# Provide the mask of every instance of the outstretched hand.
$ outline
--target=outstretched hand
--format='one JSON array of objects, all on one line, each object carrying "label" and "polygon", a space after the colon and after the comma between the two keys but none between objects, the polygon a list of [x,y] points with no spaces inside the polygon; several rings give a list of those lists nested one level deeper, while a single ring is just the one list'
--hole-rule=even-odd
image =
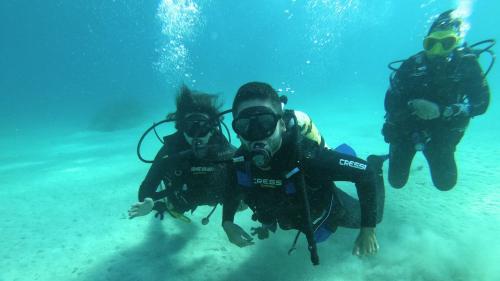
[{"label": "outstretched hand", "polygon": [[408,102],[408,105],[410,110],[412,114],[423,120],[432,120],[440,117],[440,111],[439,107],[436,103],[423,99],[413,99]]},{"label": "outstretched hand", "polygon": [[253,236],[257,235],[258,239],[260,240],[267,239],[269,236],[269,230],[266,228],[262,226],[260,227],[252,227],[251,230],[251,235]]},{"label": "outstretched hand", "polygon": [[132,205],[130,209],[128,211],[129,219],[136,218],[134,217],[144,216],[148,214],[152,211],[154,204],[154,202],[152,198],[145,198],[143,202],[139,202]]},{"label": "outstretched hand", "polygon": [[244,247],[249,246],[254,244],[254,242],[252,242],[253,238],[241,228],[241,227],[234,223],[229,221],[225,221],[222,225],[224,230],[226,233],[230,242],[240,247]]},{"label": "outstretched hand", "polygon": [[360,257],[363,256],[375,255],[378,252],[379,248],[375,233],[375,228],[361,228],[360,232],[355,242],[352,254]]}]

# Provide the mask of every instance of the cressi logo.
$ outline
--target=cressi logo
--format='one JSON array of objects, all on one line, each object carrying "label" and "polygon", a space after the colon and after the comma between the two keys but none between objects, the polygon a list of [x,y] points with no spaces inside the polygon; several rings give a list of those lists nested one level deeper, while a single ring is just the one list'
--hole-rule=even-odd
[{"label": "cressi logo", "polygon": [[213,167],[191,167],[191,172],[194,173],[204,173],[211,172],[215,171],[215,168]]},{"label": "cressi logo", "polygon": [[268,179],[258,178],[254,178],[253,180],[255,185],[260,185],[264,187],[281,187],[283,184],[282,180],[274,179]]},{"label": "cressi logo", "polygon": [[358,169],[362,170],[366,170],[367,166],[366,164],[361,163],[350,160],[342,159],[340,159],[339,164],[342,166],[347,166]]}]

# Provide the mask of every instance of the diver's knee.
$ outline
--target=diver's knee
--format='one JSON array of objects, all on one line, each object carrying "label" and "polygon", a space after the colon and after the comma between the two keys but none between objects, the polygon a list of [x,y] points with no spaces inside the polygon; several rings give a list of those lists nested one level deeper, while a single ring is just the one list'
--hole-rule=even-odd
[{"label": "diver's knee", "polygon": [[407,182],[407,178],[397,177],[389,175],[388,182],[389,180],[390,185],[394,188],[399,189],[403,188],[406,184]]},{"label": "diver's knee", "polygon": [[448,191],[452,189],[453,189],[456,184],[456,180],[451,180],[449,181],[444,181],[438,182],[440,181],[434,181],[434,183],[435,187],[441,191]]},{"label": "diver's knee", "polygon": [[433,175],[432,180],[433,182],[435,187],[441,191],[448,191],[450,190],[456,185],[457,181],[457,174],[453,172],[447,172],[449,173],[444,172],[446,173],[436,174],[438,175]]}]

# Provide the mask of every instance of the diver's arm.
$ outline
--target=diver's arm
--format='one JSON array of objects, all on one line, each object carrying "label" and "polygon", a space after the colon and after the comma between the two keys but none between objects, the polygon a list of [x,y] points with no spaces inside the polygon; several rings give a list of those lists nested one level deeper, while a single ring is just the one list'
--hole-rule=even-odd
[{"label": "diver's arm", "polygon": [[235,174],[236,172],[230,168],[231,181],[230,179],[231,184],[230,184],[225,187],[223,201],[223,210],[222,223],[226,222],[226,221],[230,222],[234,222],[234,217],[238,209],[242,196],[240,192],[239,187],[236,182]]},{"label": "diver's arm", "polygon": [[166,164],[162,160],[163,155],[165,155],[165,145],[158,153],[146,176],[139,189],[138,196],[139,201],[131,206],[128,212],[130,219],[141,216],[144,216],[148,214],[153,210],[158,211],[161,219],[163,219],[163,213],[165,209],[165,202],[156,202],[154,201],[166,196],[160,192],[156,192],[157,187],[161,183],[164,172],[163,166]]},{"label": "diver's arm", "polygon": [[404,61],[391,80],[391,84],[385,95],[384,105],[386,112],[386,121],[395,124],[406,121],[410,113],[409,109],[407,105],[409,101],[408,97],[411,96],[411,92],[413,89],[412,84],[412,80],[409,74],[415,66],[414,57]]},{"label": "diver's arm", "polygon": [[156,192],[157,189],[162,180],[165,175],[165,171],[168,165],[167,160],[163,159],[166,154],[166,146],[163,146],[157,154],[154,161],[151,166],[145,178],[141,184],[139,189],[138,196],[139,201],[143,202],[145,198],[151,198],[155,201],[166,197],[166,190]]},{"label": "diver's arm", "polygon": [[249,246],[255,244],[252,242],[253,238],[238,225],[234,223],[234,216],[237,210],[239,205],[242,198],[242,194],[240,190],[236,180],[236,173],[233,169],[232,176],[232,181],[233,185],[226,186],[223,203],[223,213],[222,226],[230,242],[240,247],[244,247]]},{"label": "diver's arm", "polygon": [[485,113],[490,103],[490,90],[486,79],[479,63],[476,58],[463,58],[467,61],[461,66],[461,71],[464,72],[462,84],[463,89],[462,90],[464,94],[469,100],[459,104],[448,105],[453,112],[453,116],[464,116],[473,117]]},{"label": "diver's arm", "polygon": [[376,181],[375,174],[367,162],[359,158],[344,154],[328,149],[317,149],[312,158],[309,158],[304,161],[304,167],[308,176],[329,181],[350,181],[354,183],[356,187],[361,209],[361,227],[375,228],[376,224],[377,213],[376,190]]}]

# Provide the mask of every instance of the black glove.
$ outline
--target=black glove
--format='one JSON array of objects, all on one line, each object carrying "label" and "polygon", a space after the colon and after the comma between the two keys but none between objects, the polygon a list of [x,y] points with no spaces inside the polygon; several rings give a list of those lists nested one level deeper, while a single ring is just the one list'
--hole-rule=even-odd
[{"label": "black glove", "polygon": [[153,210],[157,211],[157,212],[154,217],[159,219],[162,220],[164,219],[164,214],[167,210],[167,208],[166,203],[162,202],[156,202],[153,208]]}]

